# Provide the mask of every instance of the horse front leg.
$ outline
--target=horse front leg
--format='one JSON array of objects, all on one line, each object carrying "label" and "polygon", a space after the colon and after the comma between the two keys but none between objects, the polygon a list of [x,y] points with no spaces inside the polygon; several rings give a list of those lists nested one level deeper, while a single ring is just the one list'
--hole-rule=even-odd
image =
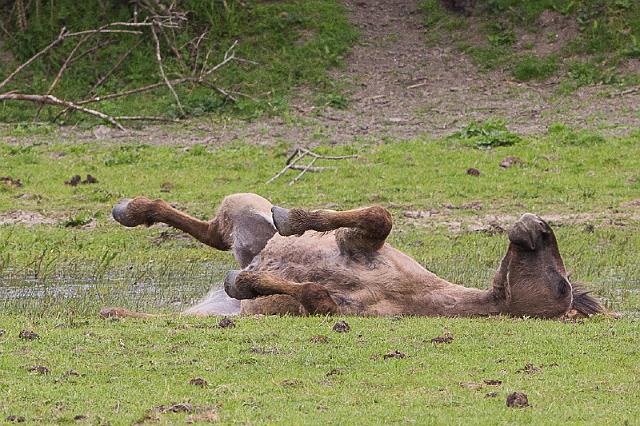
[{"label": "horse front leg", "polygon": [[337,305],[325,287],[317,283],[308,282],[304,283],[297,283],[280,278],[265,272],[230,271],[225,279],[224,285],[226,293],[233,298],[242,300],[253,299],[263,296],[278,295],[286,295],[291,297],[301,304],[309,314],[316,315],[337,314],[339,310]]}]

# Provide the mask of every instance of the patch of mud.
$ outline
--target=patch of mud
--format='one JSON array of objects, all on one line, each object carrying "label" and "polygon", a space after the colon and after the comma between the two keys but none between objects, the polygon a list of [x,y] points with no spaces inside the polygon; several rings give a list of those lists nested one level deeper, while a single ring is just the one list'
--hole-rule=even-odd
[{"label": "patch of mud", "polygon": [[341,320],[337,322],[336,322],[333,327],[333,331],[340,333],[350,332],[351,328],[347,322],[342,320]]},{"label": "patch of mud", "polygon": [[514,392],[509,394],[506,400],[506,406],[513,408],[521,408],[530,407],[527,395],[521,392]]},{"label": "patch of mud", "polygon": [[53,225],[58,223],[58,220],[46,217],[39,213],[35,212],[19,210],[4,213],[0,213],[0,225],[9,225],[20,224],[29,226],[45,224],[46,225]]},{"label": "patch of mud", "polygon": [[431,339],[430,342],[435,345],[440,344],[447,344],[451,343],[454,339],[453,335],[449,333],[445,334],[446,335],[436,337]]},{"label": "patch of mud", "polygon": [[383,355],[383,359],[385,360],[390,359],[404,359],[406,356],[406,354],[397,350],[393,350],[395,351],[388,352],[388,353]]}]

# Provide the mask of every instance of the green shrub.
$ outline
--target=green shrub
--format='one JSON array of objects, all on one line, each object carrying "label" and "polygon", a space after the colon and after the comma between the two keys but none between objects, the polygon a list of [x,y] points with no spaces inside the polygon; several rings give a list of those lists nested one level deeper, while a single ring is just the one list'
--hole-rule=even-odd
[{"label": "green shrub", "polygon": [[509,146],[518,143],[521,139],[518,135],[508,130],[504,122],[500,120],[490,120],[483,122],[472,122],[463,129],[450,136],[452,138],[481,149],[488,149],[501,146]]}]

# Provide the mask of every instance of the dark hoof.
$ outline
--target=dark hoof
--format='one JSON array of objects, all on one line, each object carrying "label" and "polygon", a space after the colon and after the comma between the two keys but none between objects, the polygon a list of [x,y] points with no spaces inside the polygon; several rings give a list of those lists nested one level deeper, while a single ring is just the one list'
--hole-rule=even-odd
[{"label": "dark hoof", "polygon": [[289,218],[289,214],[290,210],[276,206],[273,206],[271,209],[273,221],[276,228],[279,234],[283,236],[289,236],[297,234],[292,228],[290,224]]},{"label": "dark hoof", "polygon": [[134,227],[141,224],[131,219],[131,217],[127,215],[127,210],[128,206],[132,199],[122,199],[118,204],[113,207],[112,211],[112,215],[115,220],[121,224],[128,227]]},{"label": "dark hoof", "polygon": [[254,299],[259,295],[253,291],[248,283],[238,279],[238,278],[242,271],[238,270],[229,271],[225,278],[224,283],[224,287],[225,291],[229,297],[240,300],[249,299]]}]

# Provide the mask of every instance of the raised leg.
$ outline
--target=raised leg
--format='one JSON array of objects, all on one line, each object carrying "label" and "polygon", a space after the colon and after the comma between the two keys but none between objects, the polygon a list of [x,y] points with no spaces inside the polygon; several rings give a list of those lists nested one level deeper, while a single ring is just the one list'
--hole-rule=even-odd
[{"label": "raised leg", "polygon": [[[222,202],[214,219],[210,221],[200,220],[176,209],[163,200],[152,200],[142,197],[138,197],[132,200],[124,200],[114,207],[112,213],[114,219],[125,226],[152,225],[159,222],[168,224],[189,234],[205,244],[221,250],[231,250],[242,268],[246,267],[263,248],[276,232],[271,216],[271,202],[255,194],[243,193],[227,196]],[[241,311],[240,301],[231,298],[222,290],[214,290],[196,305],[183,312],[188,315],[232,315]],[[123,317],[146,318],[154,315],[140,313],[121,308],[106,308],[101,311],[103,317]],[[259,304],[248,301],[247,305],[257,305],[248,311],[259,313]]]},{"label": "raised leg", "polygon": [[306,283],[297,283],[285,280],[268,273],[260,272],[230,271],[225,279],[225,290],[227,294],[233,298],[243,300],[250,299],[254,299],[261,296],[284,295],[289,296],[298,302],[305,310],[308,314],[334,314],[338,313],[338,307],[325,288],[320,284],[308,282]]},{"label": "raised leg", "polygon": [[132,200],[123,200],[113,208],[112,213],[115,220],[127,227],[134,227],[140,225],[145,225],[149,226],[159,222],[164,223],[188,233],[205,244],[220,250],[233,250],[235,256],[243,268],[247,266],[255,256],[259,253],[276,231],[272,222],[270,210],[272,206],[269,201],[255,194],[233,194],[224,199],[214,219],[210,221],[204,221],[191,216],[174,208],[164,200],[150,200],[144,197],[138,197]]},{"label": "raised leg", "polygon": [[339,229],[336,236],[341,251],[346,254],[365,253],[376,251],[382,247],[392,228],[392,218],[389,212],[382,207],[377,206],[340,212],[328,210],[319,210],[311,211],[297,208],[289,209],[273,206],[272,211],[274,224],[280,234],[284,236],[295,235],[301,235],[308,230],[323,232]]}]

